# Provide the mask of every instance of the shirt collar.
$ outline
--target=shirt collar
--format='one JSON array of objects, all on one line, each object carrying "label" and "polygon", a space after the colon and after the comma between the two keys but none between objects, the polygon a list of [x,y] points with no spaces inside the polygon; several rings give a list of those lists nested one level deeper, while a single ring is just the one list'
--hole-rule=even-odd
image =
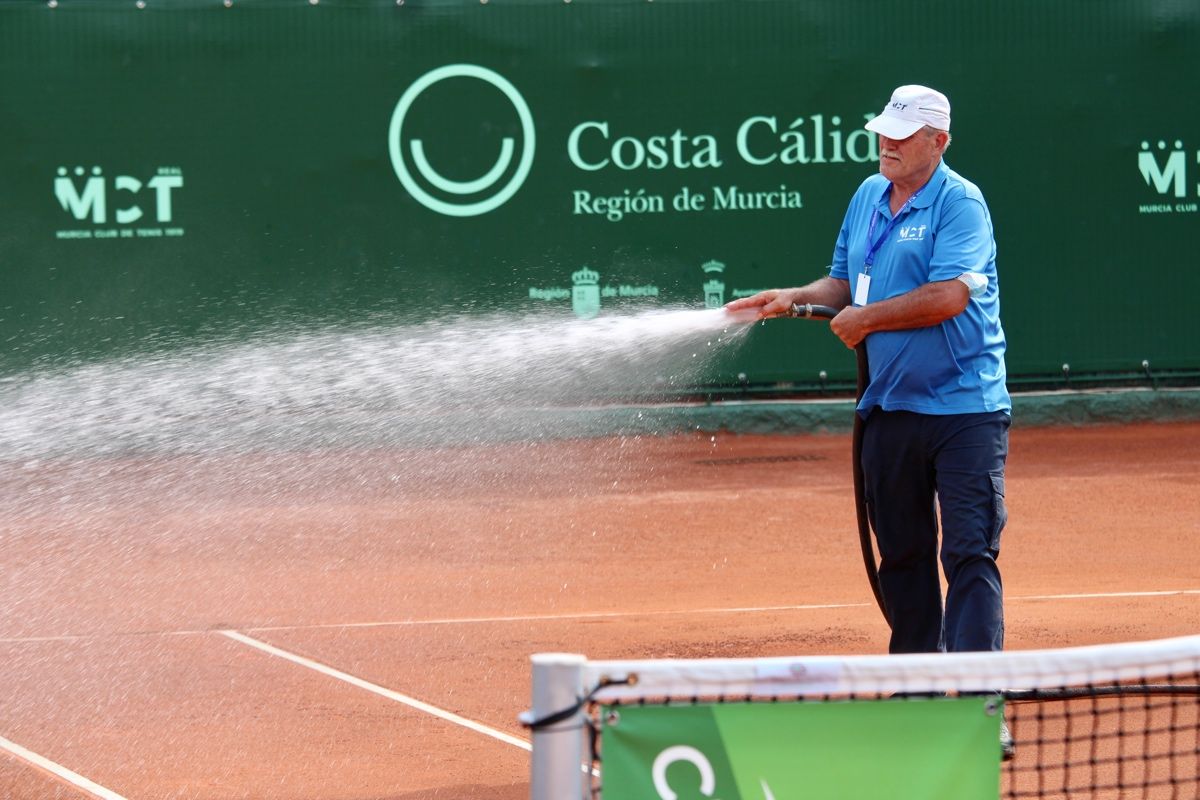
[{"label": "shirt collar", "polygon": [[[927,208],[932,205],[947,177],[949,169],[943,160],[940,160],[936,169],[911,205],[912,208]],[[891,215],[888,199],[892,185],[889,181],[885,183],[876,202],[877,207],[882,211],[886,211],[889,219]]]}]

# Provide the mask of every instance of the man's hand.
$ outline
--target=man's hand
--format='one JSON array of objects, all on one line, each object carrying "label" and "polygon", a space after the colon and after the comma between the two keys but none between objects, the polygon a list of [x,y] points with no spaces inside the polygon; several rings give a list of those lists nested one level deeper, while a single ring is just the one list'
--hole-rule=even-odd
[{"label": "man's hand", "polygon": [[773,289],[760,292],[754,295],[729,302],[724,307],[727,312],[738,312],[752,309],[757,311],[759,320],[782,315],[790,313],[791,308],[800,294],[801,289]]},{"label": "man's hand", "polygon": [[848,348],[855,349],[862,340],[871,332],[866,325],[866,311],[864,307],[846,306],[830,322],[830,330],[839,337]]}]

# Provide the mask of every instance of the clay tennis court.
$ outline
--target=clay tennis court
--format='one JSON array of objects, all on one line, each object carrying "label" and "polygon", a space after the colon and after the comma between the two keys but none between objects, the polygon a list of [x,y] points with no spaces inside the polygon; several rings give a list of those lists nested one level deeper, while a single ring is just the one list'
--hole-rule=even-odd
[{"label": "clay tennis court", "polygon": [[[577,651],[596,658],[684,657],[871,653],[886,649],[886,630],[863,576],[852,508],[848,435],[748,436],[697,435],[489,444],[441,449],[295,453],[8,464],[0,476],[3,624],[0,630],[0,796],[10,798],[493,798],[528,796],[528,736],[515,719],[529,704],[529,654],[541,651]],[[1196,634],[1200,611],[1200,422],[1115,427],[1013,428],[1008,485],[1011,520],[1003,542],[1010,648],[1023,650]],[[95,783],[91,793],[68,781],[68,773]]]}]

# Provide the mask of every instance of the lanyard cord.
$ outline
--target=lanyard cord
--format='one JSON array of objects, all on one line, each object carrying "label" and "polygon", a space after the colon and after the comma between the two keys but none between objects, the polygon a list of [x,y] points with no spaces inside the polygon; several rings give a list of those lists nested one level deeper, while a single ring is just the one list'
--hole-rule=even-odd
[{"label": "lanyard cord", "polygon": [[867,234],[868,249],[865,257],[863,274],[869,275],[877,253],[881,246],[891,233],[901,217],[904,216],[925,187],[923,186],[912,195],[908,199],[893,217],[879,238],[872,243],[874,231],[880,215],[877,207],[872,210],[871,220]]}]

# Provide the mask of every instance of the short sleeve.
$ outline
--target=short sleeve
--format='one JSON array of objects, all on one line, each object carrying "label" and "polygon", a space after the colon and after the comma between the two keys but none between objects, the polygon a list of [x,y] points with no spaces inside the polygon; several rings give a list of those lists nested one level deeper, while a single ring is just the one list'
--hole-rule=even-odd
[{"label": "short sleeve", "polygon": [[849,280],[847,248],[848,234],[845,221],[840,230],[836,241],[830,268],[830,277],[846,280]]},{"label": "short sleeve", "polygon": [[931,282],[956,279],[964,273],[977,273],[987,276],[995,251],[991,222],[985,206],[975,198],[965,196],[948,203],[935,233],[935,243],[930,265],[929,278]]}]

